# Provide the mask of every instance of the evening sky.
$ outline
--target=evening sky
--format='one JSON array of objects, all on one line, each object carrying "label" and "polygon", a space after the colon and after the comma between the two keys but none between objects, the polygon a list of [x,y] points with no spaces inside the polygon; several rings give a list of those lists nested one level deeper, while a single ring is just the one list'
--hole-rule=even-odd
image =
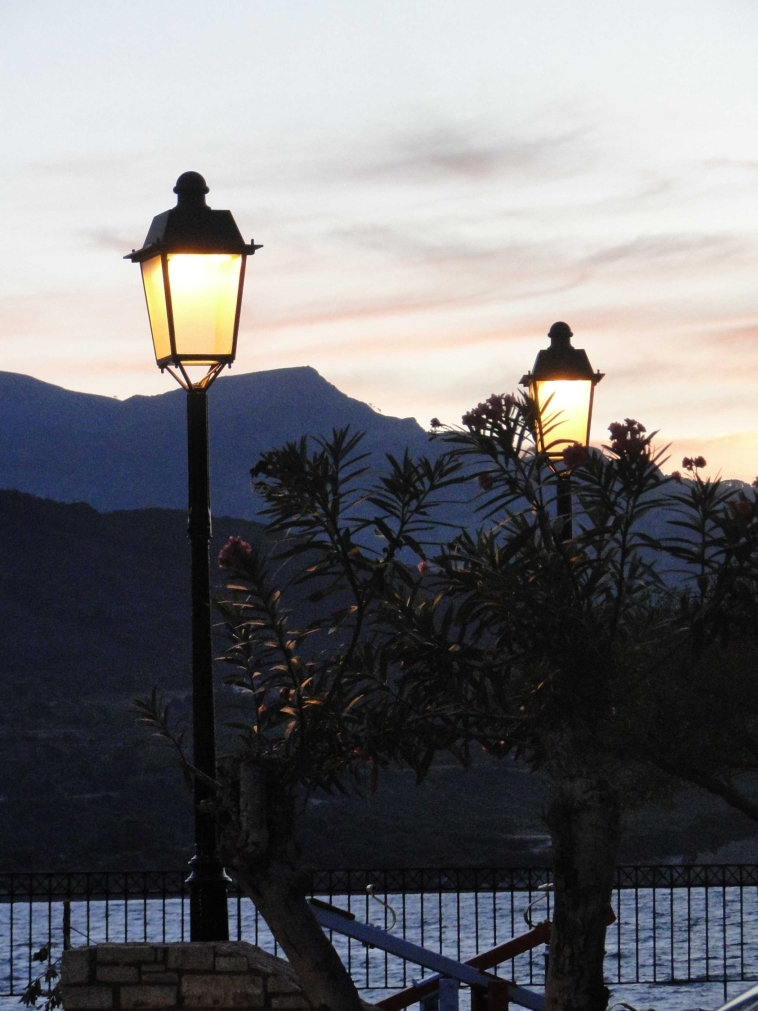
[{"label": "evening sky", "polygon": [[552,321],[565,319],[605,379],[598,389],[594,439],[614,420],[634,416],[674,443],[673,469],[683,452],[704,453],[712,469],[750,480],[758,473],[758,12],[752,0],[638,0],[628,4],[575,0],[216,0],[131,0],[127,3],[0,0],[0,366],[70,388],[122,397],[172,388],[154,366],[137,268],[120,258],[143,240],[152,216],[175,202],[171,190],[178,173],[191,168],[207,176],[210,206],[231,208],[246,238],[265,244],[250,265],[236,371],[310,365],[341,389],[391,414],[457,422],[463,411],[492,392],[510,391],[532,362]]}]

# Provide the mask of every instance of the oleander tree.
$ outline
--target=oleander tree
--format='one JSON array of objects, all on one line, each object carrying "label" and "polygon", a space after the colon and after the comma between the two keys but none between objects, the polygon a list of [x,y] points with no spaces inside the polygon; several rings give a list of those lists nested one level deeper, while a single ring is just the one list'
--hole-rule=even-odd
[{"label": "oleander tree", "polygon": [[700,457],[683,459],[683,467],[690,475],[685,485],[679,472],[674,476],[681,485],[672,497],[676,515],[671,524],[677,533],[666,539],[665,550],[679,564],[679,574],[686,576],[675,606],[690,631],[685,647],[668,657],[664,669],[648,679],[645,689],[648,752],[653,762],[665,772],[711,792],[753,820],[758,822],[758,805],[746,774],[758,772],[758,683],[755,676],[758,654],[758,478],[750,489],[717,479],[704,479],[699,471],[707,462]]},{"label": "oleander tree", "polygon": [[[626,810],[650,796],[656,778],[641,753],[638,690],[642,678],[686,631],[660,603],[666,589],[654,563],[657,546],[648,533],[646,519],[665,494],[660,458],[642,425],[631,420],[611,426],[611,440],[602,453],[571,445],[564,452],[563,469],[570,472],[577,507],[572,538],[566,540],[563,520],[555,514],[556,478],[552,465],[533,443],[534,403],[522,397],[495,396],[464,416],[462,429],[437,429],[479,486],[480,528],[462,532],[433,557],[437,622],[430,622],[426,600],[414,606],[395,600],[398,644],[414,640],[401,629],[408,625],[422,641],[405,662],[411,679],[405,691],[434,691],[438,661],[453,647],[467,691],[462,727],[494,754],[514,753],[547,775],[551,790],[544,817],[551,836],[555,900],[546,991],[548,1009],[605,1009],[608,993],[603,981],[604,942],[613,875]],[[425,657],[436,636],[438,649]]]},{"label": "oleander tree", "polygon": [[[555,899],[546,994],[549,1011],[600,1011],[608,1003],[603,971],[605,933],[615,865],[625,813],[698,768],[723,779],[731,774],[725,742],[708,752],[666,744],[672,718],[700,726],[707,707],[685,706],[687,673],[697,668],[705,681],[714,656],[733,680],[749,666],[735,643],[747,640],[752,605],[758,523],[754,499],[701,480],[693,461],[689,483],[661,475],[662,456],[641,424],[629,419],[611,426],[609,443],[599,451],[568,445],[558,466],[572,481],[576,514],[571,538],[556,511],[556,467],[535,444],[535,404],[526,396],[494,395],[465,415],[459,428],[434,423],[429,457],[373,460],[363,451],[361,434],[335,430],[329,438],[302,440],[262,454],[252,473],[269,536],[261,547],[232,538],[218,559],[229,580],[218,607],[227,638],[228,680],[237,694],[239,748],[222,761],[215,793],[222,857],[261,911],[316,1006],[358,1011],[358,994],[306,903],[296,832],[303,801],[312,790],[364,792],[388,763],[403,763],[423,779],[437,753],[444,748],[465,763],[473,745],[498,756],[513,754],[545,774],[551,786],[545,817],[551,837]],[[671,538],[651,536],[653,512],[673,507],[680,511]],[[144,717],[170,739],[173,732],[156,703]],[[468,501],[469,520],[454,522],[450,498]]]},{"label": "oleander tree", "polygon": [[[547,993],[549,1008],[604,1009],[603,952],[612,877],[626,808],[650,794],[653,768],[640,748],[637,694],[646,671],[670,651],[673,639],[686,635],[686,626],[658,602],[665,589],[651,559],[655,546],[645,529],[645,518],[661,501],[665,483],[651,438],[635,420],[612,426],[610,443],[602,453],[567,446],[562,467],[571,473],[578,508],[573,538],[564,541],[564,522],[555,516],[556,474],[534,440],[535,405],[528,397],[494,396],[464,416],[460,429],[434,425],[437,455],[424,460],[389,460],[387,473],[371,480],[365,461],[345,454],[359,449],[357,438],[339,432],[309,453],[306,441],[264,454],[252,472],[274,537],[282,538],[277,556],[295,569],[294,584],[312,589],[311,600],[338,599],[341,609],[329,618],[329,629],[341,645],[337,683],[320,692],[316,712],[344,692],[339,709],[351,729],[344,746],[379,767],[386,762],[407,762],[422,779],[439,747],[451,748],[464,762],[473,743],[499,755],[514,753],[546,773],[552,786],[546,818],[553,843],[555,903]],[[440,495],[453,486],[467,491],[478,516],[477,526],[454,530],[440,525],[445,513]],[[245,624],[235,620],[230,612],[226,624],[235,642],[230,656],[241,656]],[[318,625],[301,644],[322,657],[324,626]],[[292,705],[274,703],[278,725],[297,726]],[[230,608],[250,607],[241,597]]]},{"label": "oleander tree", "polygon": [[[216,604],[228,645],[222,657],[237,704],[231,729],[239,735],[239,748],[220,760],[213,802],[219,828],[219,855],[265,919],[296,972],[314,1008],[353,1011],[363,1008],[354,984],[306,901],[308,877],[302,870],[296,825],[312,791],[364,794],[374,789],[380,768],[392,759],[422,770],[441,747],[459,754],[459,733],[445,712],[430,714],[387,690],[388,678],[374,676],[377,644],[392,633],[382,626],[381,608],[389,583],[413,592],[421,573],[406,560],[420,549],[420,539],[440,535],[432,515],[459,479],[460,464],[445,453],[433,461],[388,458],[382,474],[371,474],[360,436],[341,429],[328,439],[304,440],[263,455],[252,474],[266,502],[268,537],[255,546],[233,536],[219,554],[219,565],[228,581]],[[179,750],[188,778],[198,774],[157,694],[139,704],[142,718]]]}]

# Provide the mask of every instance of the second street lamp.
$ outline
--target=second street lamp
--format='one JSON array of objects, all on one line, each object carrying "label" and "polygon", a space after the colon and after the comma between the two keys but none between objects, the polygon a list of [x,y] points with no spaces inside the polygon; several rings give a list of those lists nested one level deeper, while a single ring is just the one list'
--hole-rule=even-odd
[{"label": "second street lamp", "polygon": [[[177,206],[154,217],[142,248],[124,257],[140,264],[157,365],[170,373],[187,392],[188,471],[188,533],[191,545],[193,762],[201,774],[214,780],[216,776],[216,759],[210,571],[210,542],[211,532],[207,390],[222,369],[234,361],[247,256],[262,247],[245,243],[229,210],[213,210],[206,205],[207,186],[203,177],[194,171],[181,174],[173,191],[177,194]],[[190,932],[192,941],[228,940],[227,878],[217,855],[215,816],[207,808],[212,795],[207,783],[197,776],[194,785],[195,854],[190,863]],[[202,371],[198,379],[189,374],[197,367]]]},{"label": "second street lamp", "polygon": [[572,536],[570,469],[558,469],[557,464],[563,460],[564,450],[571,445],[588,446],[595,386],[602,380],[603,374],[592,370],[587,354],[583,349],[574,348],[571,343],[572,331],[566,322],[555,322],[548,333],[551,343],[549,348],[539,351],[532,370],[521,379],[521,384],[528,387],[529,393],[537,408],[537,447],[551,460],[558,479],[557,494],[557,512],[562,521],[562,539],[569,540]]}]

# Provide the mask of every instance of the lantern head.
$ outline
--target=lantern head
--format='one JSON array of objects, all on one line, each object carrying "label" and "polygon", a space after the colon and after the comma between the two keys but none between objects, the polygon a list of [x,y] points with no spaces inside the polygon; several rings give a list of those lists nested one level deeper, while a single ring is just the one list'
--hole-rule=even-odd
[{"label": "lantern head", "polygon": [[589,442],[594,387],[604,376],[599,372],[593,372],[586,352],[571,345],[572,330],[565,322],[555,322],[549,331],[550,347],[539,352],[531,372],[522,377],[521,384],[528,387],[530,395],[537,407],[538,424],[537,437],[539,450],[554,460],[560,459],[567,445],[578,443],[586,447]]},{"label": "lantern head", "polygon": [[177,195],[177,206],[154,217],[142,248],[124,257],[140,264],[157,363],[160,367],[194,365],[217,367],[232,363],[235,358],[246,258],[261,246],[245,242],[229,210],[213,210],[206,205],[205,196],[209,190],[203,177],[197,172],[185,172],[178,178],[174,191]]}]

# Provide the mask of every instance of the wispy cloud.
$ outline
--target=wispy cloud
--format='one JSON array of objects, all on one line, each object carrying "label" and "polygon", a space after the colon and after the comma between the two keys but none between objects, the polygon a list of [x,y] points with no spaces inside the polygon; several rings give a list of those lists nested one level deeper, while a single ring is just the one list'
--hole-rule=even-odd
[{"label": "wispy cloud", "polygon": [[758,175],[758,159],[743,159],[715,158],[704,160],[703,167],[710,169],[733,169]]},{"label": "wispy cloud", "polygon": [[602,247],[585,258],[584,265],[588,270],[617,266],[658,270],[663,264],[668,268],[684,268],[689,271],[697,265],[710,267],[714,264],[755,257],[758,252],[758,242],[747,237],[730,234],[703,234],[695,232],[641,236],[617,245]]},{"label": "wispy cloud", "polygon": [[418,183],[422,184],[460,182],[502,181],[527,174],[532,178],[534,173],[562,176],[576,172],[579,166],[586,166],[587,129],[579,128],[533,137],[512,132],[499,132],[488,126],[470,124],[427,127],[382,138],[369,149],[344,156],[333,163],[332,170],[336,176],[347,176],[366,182]]},{"label": "wispy cloud", "polygon": [[[708,349],[719,350],[724,349],[753,352],[758,350],[758,322],[751,320],[750,322],[738,321],[740,322],[725,321],[720,327],[708,327],[706,331],[695,335],[694,339],[697,344]],[[741,368],[744,366],[744,359],[740,359]]]},{"label": "wispy cloud", "polygon": [[89,248],[120,252],[124,255],[130,250],[134,248],[133,243],[133,236],[128,238],[123,234],[105,228],[86,231],[82,231],[81,235],[85,243]]}]

